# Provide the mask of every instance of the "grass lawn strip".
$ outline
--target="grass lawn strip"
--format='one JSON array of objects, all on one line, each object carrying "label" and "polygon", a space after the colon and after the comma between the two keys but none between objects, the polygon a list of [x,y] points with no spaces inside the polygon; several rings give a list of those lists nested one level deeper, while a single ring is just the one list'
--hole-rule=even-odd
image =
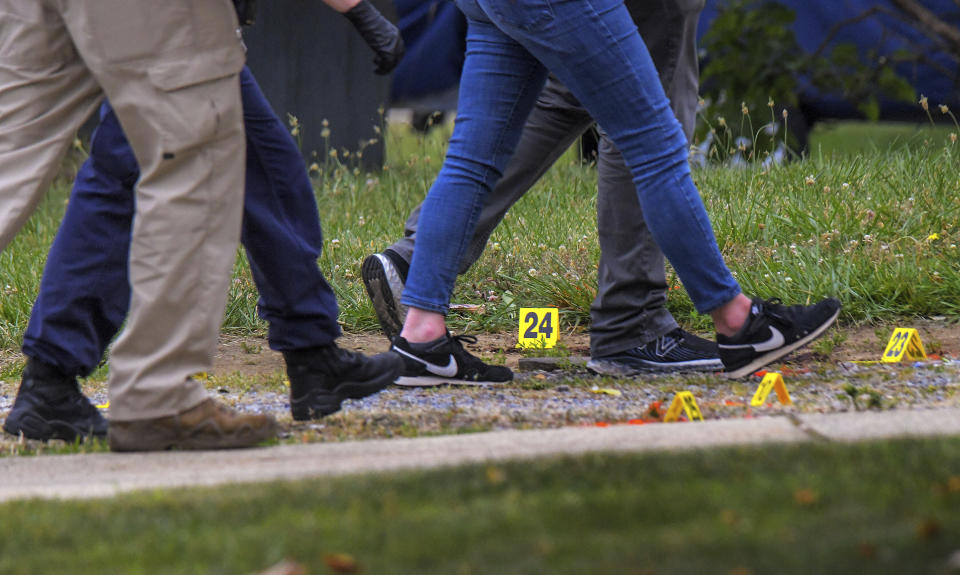
[{"label": "grass lawn strip", "polygon": [[584,456],[280,483],[137,493],[112,499],[68,502],[22,501],[0,505],[0,573],[73,572],[252,573],[289,558],[302,563],[313,573],[331,572],[325,565],[346,555],[365,573],[948,573],[947,562],[960,543],[960,437],[853,444],[773,445],[666,453]]}]

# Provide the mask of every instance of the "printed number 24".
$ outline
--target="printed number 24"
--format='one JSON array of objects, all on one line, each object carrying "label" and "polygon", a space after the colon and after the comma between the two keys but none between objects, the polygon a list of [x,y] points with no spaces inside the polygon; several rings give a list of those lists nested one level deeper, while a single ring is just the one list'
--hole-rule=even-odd
[{"label": "printed number 24", "polygon": [[909,334],[901,332],[896,334],[894,341],[886,355],[889,357],[894,357],[900,354],[905,346],[909,340]]},{"label": "printed number 24", "polygon": [[524,334],[524,338],[535,339],[539,338],[538,333],[544,337],[549,339],[551,337],[553,330],[551,323],[551,314],[545,314],[540,322],[538,327],[538,315],[534,312],[529,312],[524,319],[524,323],[529,325]]}]

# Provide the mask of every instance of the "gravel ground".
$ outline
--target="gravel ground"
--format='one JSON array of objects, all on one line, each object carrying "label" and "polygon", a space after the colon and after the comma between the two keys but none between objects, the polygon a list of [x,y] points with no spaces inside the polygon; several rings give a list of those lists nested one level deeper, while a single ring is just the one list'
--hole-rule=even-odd
[{"label": "gravel ground", "polygon": [[[547,428],[575,425],[657,422],[677,391],[692,391],[705,419],[728,419],[789,412],[826,413],[866,410],[916,409],[960,407],[960,333],[952,324],[931,324],[921,331],[929,349],[938,352],[930,361],[902,364],[857,364],[852,361],[879,357],[883,347],[878,328],[846,330],[818,353],[795,354],[790,363],[770,367],[783,373],[794,406],[781,406],[772,392],[765,406],[750,408],[749,403],[759,381],[758,376],[732,382],[717,374],[651,375],[624,379],[600,378],[573,364],[556,371],[518,371],[515,381],[507,385],[479,387],[391,388],[364,400],[345,402],[343,411],[318,422],[296,423],[291,420],[280,355],[266,349],[264,341],[253,338],[225,338],[214,373],[206,379],[207,388],[227,402],[248,411],[270,413],[286,424],[291,440],[316,441],[382,437],[404,437],[489,430]],[[507,344],[515,334],[483,336],[474,353],[501,360],[516,369],[520,355]],[[381,336],[346,336],[342,345],[367,352],[382,351],[387,346]],[[0,386],[0,414],[10,408],[19,382],[8,377]],[[568,346],[562,351],[574,357],[588,352],[586,335],[567,336]],[[84,383],[84,389],[97,404],[107,402],[103,379]],[[23,358],[9,358],[5,365],[15,365]]]}]

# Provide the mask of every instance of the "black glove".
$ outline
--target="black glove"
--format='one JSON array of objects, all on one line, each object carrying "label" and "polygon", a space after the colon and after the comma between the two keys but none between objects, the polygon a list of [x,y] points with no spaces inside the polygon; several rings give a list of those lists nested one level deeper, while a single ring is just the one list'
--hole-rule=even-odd
[{"label": "black glove", "polygon": [[366,42],[375,53],[374,61],[376,74],[383,75],[387,74],[394,69],[404,54],[405,48],[398,28],[388,20],[367,0],[362,1],[344,14],[344,15],[354,26]]}]

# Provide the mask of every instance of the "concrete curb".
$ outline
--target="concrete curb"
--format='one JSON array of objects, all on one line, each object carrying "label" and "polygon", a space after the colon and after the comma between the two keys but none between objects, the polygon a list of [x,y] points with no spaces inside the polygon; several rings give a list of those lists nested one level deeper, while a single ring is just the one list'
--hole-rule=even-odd
[{"label": "concrete curb", "polygon": [[576,427],[546,430],[506,431],[420,438],[277,446],[268,448],[230,451],[123,454],[95,454],[0,458],[0,501],[34,497],[67,499],[105,497],[135,490],[296,479],[419,468],[423,469],[472,463],[599,452],[634,452],[821,440],[856,441],[911,436],[960,435],[960,409],[868,413],[823,414],[731,420],[713,420],[700,423],[638,425],[615,425],[608,427]]}]

